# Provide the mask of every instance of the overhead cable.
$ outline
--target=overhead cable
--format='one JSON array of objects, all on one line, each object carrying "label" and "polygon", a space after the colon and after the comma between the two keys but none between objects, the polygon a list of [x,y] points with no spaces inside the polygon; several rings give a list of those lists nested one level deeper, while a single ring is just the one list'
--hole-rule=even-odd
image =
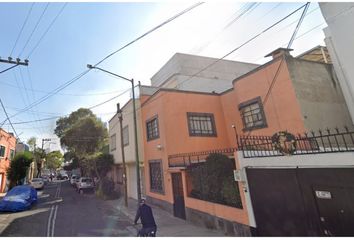
[{"label": "overhead cable", "polygon": [[14,49],[15,49],[19,39],[22,34],[23,30],[25,26],[32,11],[33,7],[35,3],[34,1],[31,5],[26,17],[24,22],[18,35],[14,45],[11,51],[10,56],[12,56]]}]

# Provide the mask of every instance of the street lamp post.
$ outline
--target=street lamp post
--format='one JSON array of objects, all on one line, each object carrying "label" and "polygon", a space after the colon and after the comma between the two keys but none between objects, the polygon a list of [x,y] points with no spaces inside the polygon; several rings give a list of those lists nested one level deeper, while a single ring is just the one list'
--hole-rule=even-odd
[{"label": "street lamp post", "polygon": [[120,106],[119,102],[117,105],[117,114],[120,124],[120,130],[121,148],[122,155],[123,171],[123,178],[124,196],[125,206],[128,207],[127,190],[127,182],[126,169],[125,156],[123,138],[123,129],[122,125],[123,115]]},{"label": "street lamp post", "polygon": [[137,131],[137,124],[136,109],[136,105],[134,87],[134,79],[129,79],[114,73],[108,71],[98,67],[87,64],[87,67],[90,69],[97,69],[112,75],[118,77],[131,83],[132,93],[133,111],[134,125],[135,145],[135,155],[136,165],[137,185],[137,194],[138,200],[140,203],[141,198],[140,179],[139,160],[138,148]]}]

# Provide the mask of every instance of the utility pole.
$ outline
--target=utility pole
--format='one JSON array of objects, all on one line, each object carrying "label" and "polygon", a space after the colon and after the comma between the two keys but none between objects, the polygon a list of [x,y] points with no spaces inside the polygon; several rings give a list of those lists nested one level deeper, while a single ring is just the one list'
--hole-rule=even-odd
[{"label": "utility pole", "polygon": [[15,64],[15,65],[8,68],[4,70],[0,71],[0,74],[5,72],[9,70],[18,66],[19,65],[28,66],[29,61],[26,58],[22,63],[20,58],[16,58],[16,60],[12,60],[14,59],[10,57],[9,56],[7,60],[5,59],[1,59],[1,56],[0,59],[0,63]]},{"label": "utility pole", "polygon": [[41,154],[41,158],[38,160],[37,165],[37,178],[40,177],[41,177],[41,171],[44,155],[44,149],[43,151],[44,146],[44,142],[51,141],[51,139],[42,139],[42,148],[41,148],[42,150],[40,156]]},{"label": "utility pole", "polygon": [[119,119],[120,125],[120,137],[122,157],[123,169],[123,180],[124,192],[124,196],[125,206],[128,207],[127,190],[127,180],[126,169],[125,156],[123,138],[123,129],[122,125],[123,115],[120,106],[119,102],[117,105],[117,115]]}]

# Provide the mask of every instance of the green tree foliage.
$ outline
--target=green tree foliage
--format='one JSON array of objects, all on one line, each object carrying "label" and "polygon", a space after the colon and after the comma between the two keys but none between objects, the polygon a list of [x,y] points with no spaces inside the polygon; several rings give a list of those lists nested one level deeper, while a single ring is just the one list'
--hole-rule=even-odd
[{"label": "green tree foliage", "polygon": [[55,170],[59,168],[62,165],[63,161],[63,156],[61,152],[59,151],[55,151],[48,153],[46,156],[46,165],[48,169]]},{"label": "green tree foliage", "polygon": [[95,117],[85,117],[76,123],[69,129],[65,133],[61,138],[61,144],[68,147],[70,150],[74,150],[75,154],[80,158],[86,155],[92,154],[101,149],[103,145],[108,136],[107,129],[103,125],[101,121]]},{"label": "green tree foliage", "polygon": [[188,171],[189,175],[192,179],[192,187],[191,196],[201,199],[217,203],[224,204],[235,207],[242,208],[242,205],[239,192],[238,185],[234,180],[233,175],[233,169],[235,169],[234,162],[226,156],[221,154],[213,153],[208,156],[205,163],[198,166],[189,167]]},{"label": "green tree foliage", "polygon": [[68,151],[64,156],[65,162],[72,162],[70,168],[76,168],[76,164],[80,168],[84,175],[93,171],[97,172],[95,157],[97,157],[108,142],[108,133],[102,121],[98,118],[88,109],[81,108],[76,111],[71,113],[68,117],[62,118],[57,121],[57,126],[54,133],[60,138],[61,145],[65,147]]},{"label": "green tree foliage", "polygon": [[38,140],[34,137],[30,137],[32,138],[28,139],[27,144],[29,145],[30,149],[30,151],[34,151],[35,150],[36,140]]},{"label": "green tree foliage", "polygon": [[68,117],[64,117],[57,120],[56,125],[57,125],[54,131],[56,135],[60,138],[64,136],[65,136],[66,131],[72,128],[73,124],[74,125],[82,119],[88,117],[95,117],[91,110],[83,108],[81,108],[76,111],[71,113]]},{"label": "green tree foliage", "polygon": [[9,167],[7,170],[7,176],[10,182],[10,188],[21,184],[21,182],[26,176],[27,170],[32,162],[33,161],[33,157],[31,153],[29,152],[23,152],[25,153],[21,153],[17,154],[11,162]]}]

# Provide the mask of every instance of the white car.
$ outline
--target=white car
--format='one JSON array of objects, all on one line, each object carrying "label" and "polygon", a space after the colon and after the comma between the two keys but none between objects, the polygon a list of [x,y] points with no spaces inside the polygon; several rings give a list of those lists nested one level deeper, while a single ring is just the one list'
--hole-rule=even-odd
[{"label": "white car", "polygon": [[85,189],[86,190],[94,190],[94,184],[92,178],[86,177],[81,177],[77,183],[77,190],[79,193],[83,193]]},{"label": "white car", "polygon": [[33,188],[38,189],[43,189],[44,185],[44,182],[42,178],[33,178],[30,184]]}]

